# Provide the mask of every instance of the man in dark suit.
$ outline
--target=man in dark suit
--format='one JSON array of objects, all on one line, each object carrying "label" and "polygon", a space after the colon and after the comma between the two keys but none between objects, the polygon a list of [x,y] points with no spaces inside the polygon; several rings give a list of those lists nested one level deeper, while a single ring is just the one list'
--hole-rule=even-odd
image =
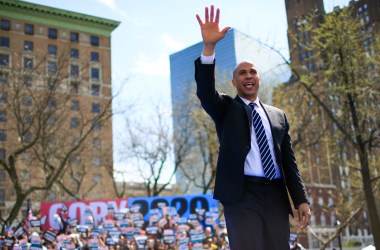
[{"label": "man in dark suit", "polygon": [[222,39],[230,27],[219,30],[219,8],[214,14],[214,6],[205,9],[205,23],[197,14],[197,19],[200,25],[204,46],[202,54],[195,62],[195,78],[197,85],[197,94],[202,106],[214,121],[220,144],[214,193],[214,198],[220,200],[223,205],[231,250],[248,250],[257,249],[278,250],[289,249],[289,214],[293,215],[288,195],[288,191],[298,214],[301,230],[305,229],[309,223],[311,213],[305,188],[302,182],[291,145],[291,140],[289,134],[289,124],[283,111],[274,107],[260,103],[258,95],[260,80],[256,66],[251,61],[244,61],[238,64],[233,73],[232,85],[237,89],[237,96],[233,98],[227,95],[218,93],[215,88],[215,48],[218,41]]}]

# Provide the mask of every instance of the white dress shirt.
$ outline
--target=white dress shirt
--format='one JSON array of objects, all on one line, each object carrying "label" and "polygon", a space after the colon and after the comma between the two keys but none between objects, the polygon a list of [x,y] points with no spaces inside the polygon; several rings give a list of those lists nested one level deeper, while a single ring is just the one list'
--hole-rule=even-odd
[{"label": "white dress shirt", "polygon": [[[254,131],[254,127],[252,123],[251,128],[251,148],[247,155],[244,166],[244,175],[254,176],[265,177],[259,149],[257,142],[256,134]],[[257,105],[254,105],[256,111],[261,117],[265,133],[268,140],[268,143],[273,162],[275,167],[276,175],[274,178],[281,178],[281,173],[275,159],[274,145],[269,120],[266,114],[259,101],[259,96],[254,102]],[[250,101],[239,96],[246,105],[249,105]]]}]

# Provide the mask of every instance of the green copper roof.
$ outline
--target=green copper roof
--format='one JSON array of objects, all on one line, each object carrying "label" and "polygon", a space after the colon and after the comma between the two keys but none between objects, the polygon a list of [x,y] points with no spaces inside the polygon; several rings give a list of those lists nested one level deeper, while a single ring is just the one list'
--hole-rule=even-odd
[{"label": "green copper roof", "polygon": [[62,28],[77,31],[109,37],[112,31],[118,26],[120,22],[88,15],[65,10],[16,0],[0,0],[0,16],[6,18],[11,18],[23,20],[29,22],[38,23]]}]

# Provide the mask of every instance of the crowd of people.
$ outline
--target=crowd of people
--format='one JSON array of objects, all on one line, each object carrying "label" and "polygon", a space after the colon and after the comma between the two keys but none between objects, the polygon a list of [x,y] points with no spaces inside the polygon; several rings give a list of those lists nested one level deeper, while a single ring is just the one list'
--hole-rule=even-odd
[{"label": "crowd of people", "polygon": [[90,208],[84,213],[85,224],[78,224],[78,218],[69,218],[66,210],[62,209],[54,216],[54,220],[58,227],[44,229],[42,223],[34,223],[37,218],[33,218],[13,227],[6,229],[0,239],[1,249],[27,250],[64,249],[70,250],[75,249],[124,249],[128,250],[143,249],[177,249],[181,250],[192,249],[196,250],[213,249],[229,249],[227,233],[224,221],[219,221],[217,212],[200,209],[196,209],[196,213],[190,214],[186,217],[180,217],[174,207],[163,207],[149,210],[149,220],[144,220],[143,215],[139,210],[139,206],[135,206],[122,212],[115,212],[111,206],[106,216],[98,221],[93,216]]}]

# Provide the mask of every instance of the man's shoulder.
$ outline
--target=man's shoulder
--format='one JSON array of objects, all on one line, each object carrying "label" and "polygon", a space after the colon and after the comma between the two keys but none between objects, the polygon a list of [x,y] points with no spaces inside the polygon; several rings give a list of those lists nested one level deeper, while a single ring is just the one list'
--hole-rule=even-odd
[{"label": "man's shoulder", "polygon": [[261,103],[266,110],[278,113],[282,113],[283,115],[284,111],[274,106],[267,104],[261,102]]}]

